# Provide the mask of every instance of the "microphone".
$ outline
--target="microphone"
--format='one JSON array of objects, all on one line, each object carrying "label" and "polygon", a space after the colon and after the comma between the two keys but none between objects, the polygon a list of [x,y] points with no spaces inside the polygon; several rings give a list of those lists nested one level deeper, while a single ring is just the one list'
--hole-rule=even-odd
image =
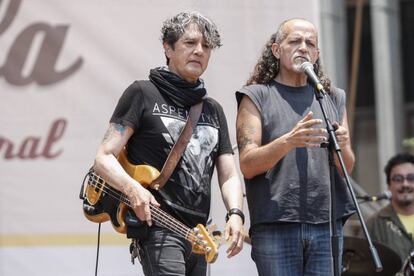
[{"label": "microphone", "polygon": [[309,83],[313,85],[317,90],[323,94],[327,94],[326,93],[324,90],[323,86],[316,75],[314,71],[314,69],[313,64],[312,64],[309,62],[303,62],[300,67],[303,72],[307,75]]},{"label": "microphone", "polygon": [[363,195],[365,196],[360,196],[356,197],[365,201],[377,202],[375,201],[383,200],[385,199],[390,200],[392,196],[392,193],[388,190],[383,193],[379,194],[375,196]]}]

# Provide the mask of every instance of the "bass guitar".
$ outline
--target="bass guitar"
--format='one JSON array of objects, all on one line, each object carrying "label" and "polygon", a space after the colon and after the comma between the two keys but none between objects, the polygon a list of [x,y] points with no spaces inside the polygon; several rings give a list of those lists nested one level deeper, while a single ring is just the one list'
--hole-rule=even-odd
[{"label": "bass guitar", "polygon": [[[86,218],[91,221],[98,223],[111,221],[113,228],[120,233],[125,234],[127,226],[125,222],[125,216],[129,208],[131,208],[131,203],[125,195],[111,186],[101,177],[91,169],[85,178],[81,195],[83,199],[83,211]],[[202,224],[198,224],[196,227],[191,229],[178,220],[159,208],[150,204],[151,217],[156,226],[163,227],[184,238],[192,244],[192,253],[205,255],[206,263],[213,263],[216,259],[218,255],[218,243],[214,241],[206,229]],[[129,162],[126,156],[125,148],[119,155],[118,160],[127,173],[141,184],[143,187],[148,188],[152,181],[160,174],[158,170],[148,165],[134,165]]]}]

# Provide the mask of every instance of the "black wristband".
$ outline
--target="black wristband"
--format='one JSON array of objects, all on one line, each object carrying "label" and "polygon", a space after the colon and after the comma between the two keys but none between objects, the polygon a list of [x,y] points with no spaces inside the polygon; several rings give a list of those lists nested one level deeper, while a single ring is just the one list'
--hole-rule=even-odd
[{"label": "black wristband", "polygon": [[234,214],[235,214],[241,217],[242,221],[242,224],[244,224],[245,218],[243,213],[240,209],[236,208],[231,208],[226,215],[225,220],[227,224],[228,221],[230,216]]}]

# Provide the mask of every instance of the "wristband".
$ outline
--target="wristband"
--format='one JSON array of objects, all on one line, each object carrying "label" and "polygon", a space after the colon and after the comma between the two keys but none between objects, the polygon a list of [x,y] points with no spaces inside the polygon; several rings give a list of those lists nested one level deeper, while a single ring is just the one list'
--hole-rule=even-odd
[{"label": "wristband", "polygon": [[242,220],[242,224],[244,224],[245,218],[243,213],[240,209],[236,208],[231,208],[226,215],[225,220],[226,224],[228,221],[230,216],[234,214],[240,216]]}]

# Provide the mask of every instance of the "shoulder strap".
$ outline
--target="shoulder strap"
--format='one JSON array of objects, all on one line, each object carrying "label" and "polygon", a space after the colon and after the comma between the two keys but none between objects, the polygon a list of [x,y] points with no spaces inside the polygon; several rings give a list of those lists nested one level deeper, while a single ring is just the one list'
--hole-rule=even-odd
[{"label": "shoulder strap", "polygon": [[177,141],[174,145],[169,154],[159,176],[151,183],[150,187],[157,190],[160,188],[162,188],[170,177],[179,161],[190,139],[193,132],[193,130],[197,123],[203,106],[203,100],[201,102],[191,107],[189,113],[186,123]]}]

